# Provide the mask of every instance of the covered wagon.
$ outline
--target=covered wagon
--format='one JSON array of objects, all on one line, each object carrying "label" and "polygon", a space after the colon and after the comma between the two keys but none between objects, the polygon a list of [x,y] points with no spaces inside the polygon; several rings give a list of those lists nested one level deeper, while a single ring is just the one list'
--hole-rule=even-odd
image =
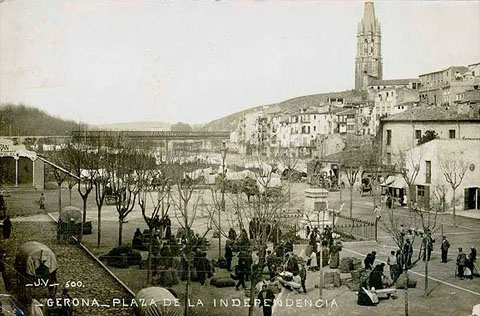
[{"label": "covered wagon", "polygon": [[137,293],[135,297],[135,301],[137,306],[134,307],[134,316],[178,316],[182,314],[182,309],[177,298],[168,290],[164,288],[160,287],[150,287],[141,290]]},{"label": "covered wagon", "polygon": [[57,272],[58,266],[56,256],[50,248],[40,242],[32,241],[20,245],[17,249],[15,257],[15,263],[14,267],[16,272],[17,280],[17,291],[27,299],[34,297],[50,297],[55,295],[57,286]]},{"label": "covered wagon", "polygon": [[[78,237],[81,231],[81,226],[83,214],[79,208],[74,206],[67,206],[62,209],[59,217],[58,226],[58,234],[57,236],[59,240],[69,240],[71,236]],[[92,222],[85,222],[83,229],[83,234],[87,235],[92,233]]]}]

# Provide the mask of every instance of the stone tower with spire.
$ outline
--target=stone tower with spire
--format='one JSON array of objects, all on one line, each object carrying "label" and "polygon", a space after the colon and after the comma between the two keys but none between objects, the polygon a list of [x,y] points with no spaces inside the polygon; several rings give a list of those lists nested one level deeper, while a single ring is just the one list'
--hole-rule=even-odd
[{"label": "stone tower with spire", "polygon": [[355,67],[355,89],[360,90],[366,90],[369,80],[382,79],[383,74],[383,70],[381,52],[381,31],[380,24],[375,16],[374,3],[370,1],[365,2],[363,19],[358,23],[357,38],[357,51]]}]

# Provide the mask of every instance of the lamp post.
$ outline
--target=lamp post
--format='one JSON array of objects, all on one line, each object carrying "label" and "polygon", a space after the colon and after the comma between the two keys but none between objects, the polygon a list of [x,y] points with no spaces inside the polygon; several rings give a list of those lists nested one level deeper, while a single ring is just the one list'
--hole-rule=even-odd
[{"label": "lamp post", "polygon": [[221,252],[222,252],[221,245],[221,211],[225,212],[225,189],[226,175],[225,162],[228,149],[224,140],[222,143],[222,175],[221,196],[221,208],[219,209],[218,216],[218,236],[219,254],[219,258],[221,258],[222,257]]}]

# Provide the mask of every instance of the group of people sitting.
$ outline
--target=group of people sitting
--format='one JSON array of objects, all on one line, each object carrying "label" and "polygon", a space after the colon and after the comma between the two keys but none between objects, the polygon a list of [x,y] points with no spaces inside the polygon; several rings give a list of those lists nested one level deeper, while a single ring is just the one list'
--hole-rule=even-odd
[{"label": "group of people sitting", "polygon": [[[166,215],[160,219],[158,215],[154,218],[150,220],[154,223],[153,231],[153,235],[154,239],[170,239],[172,235],[171,230],[171,221],[168,215]],[[150,241],[150,230],[147,229],[141,232],[140,228],[137,228],[134,234],[132,241],[132,248],[139,250],[148,250],[148,245]]]}]

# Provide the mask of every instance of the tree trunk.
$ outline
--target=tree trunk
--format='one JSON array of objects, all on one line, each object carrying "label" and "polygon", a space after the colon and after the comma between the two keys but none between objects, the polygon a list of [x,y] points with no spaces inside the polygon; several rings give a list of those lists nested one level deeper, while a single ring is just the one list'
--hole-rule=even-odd
[{"label": "tree trunk", "polygon": [[100,246],[101,240],[101,215],[102,205],[97,205],[97,240],[97,248],[101,247]]},{"label": "tree trunk", "polygon": [[453,224],[455,228],[456,226],[456,190],[454,187],[453,192],[453,198],[452,202],[453,206]]},{"label": "tree trunk", "polygon": [[446,210],[445,208],[446,208],[445,202],[445,198],[444,196],[442,202],[442,206],[441,223],[441,236],[445,236],[444,235],[443,218]]},{"label": "tree trunk", "polygon": [[[255,288],[254,285],[254,281],[253,283],[251,278],[249,294],[249,304],[248,315],[251,316],[253,315],[254,309],[254,292]],[[250,277],[252,278],[252,272],[251,270]]]},{"label": "tree trunk", "polygon": [[119,217],[119,227],[118,234],[119,232],[118,239],[118,245],[119,247],[122,246],[122,242],[123,226],[123,218]]},{"label": "tree trunk", "polygon": [[408,280],[409,282],[408,273],[408,269],[405,269],[405,281],[404,298],[405,312],[405,316],[408,316],[409,314],[409,309],[408,304],[409,306],[408,297]]},{"label": "tree trunk", "polygon": [[61,193],[61,182],[58,186],[58,202],[59,216],[61,213],[62,204]]},{"label": "tree trunk", "polygon": [[184,316],[188,316],[189,314],[189,310],[188,301],[189,295],[190,277],[191,279],[190,273],[191,275],[190,266],[190,260],[186,259],[187,265],[187,278],[185,286],[185,290],[184,307]]},{"label": "tree trunk", "polygon": [[353,185],[351,185],[350,188],[350,210],[349,208],[350,213],[350,217],[353,217]]},{"label": "tree trunk", "polygon": [[425,256],[425,286],[424,293],[425,297],[428,296],[428,261],[428,251],[426,251]]},{"label": "tree trunk", "polygon": [[86,216],[87,200],[87,196],[82,196],[83,204],[83,213],[81,225],[79,240],[79,243],[81,243],[83,238],[84,228],[84,226],[86,222]]},{"label": "tree trunk", "polygon": [[149,227],[150,233],[149,240],[149,244],[147,262],[147,283],[149,286],[152,285],[152,251],[153,233],[153,229]]}]

